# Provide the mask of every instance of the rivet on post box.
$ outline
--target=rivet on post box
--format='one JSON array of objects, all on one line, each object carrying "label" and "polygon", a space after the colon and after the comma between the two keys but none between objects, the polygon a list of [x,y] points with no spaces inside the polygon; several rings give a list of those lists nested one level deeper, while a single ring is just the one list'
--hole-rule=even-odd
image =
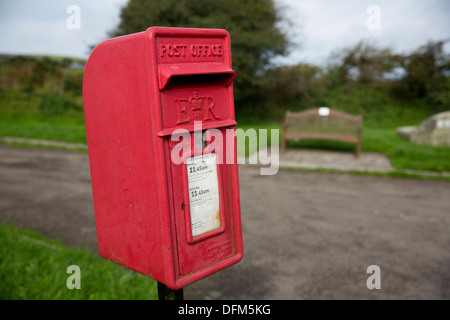
[{"label": "rivet on post box", "polygon": [[100,255],[155,279],[173,290],[177,290],[240,261],[243,254],[235,131],[235,119],[232,82],[235,74],[231,66],[231,51],[229,34],[226,30],[152,27],[145,31],[103,41],[91,53],[85,69],[83,85],[83,96],[98,244]]}]

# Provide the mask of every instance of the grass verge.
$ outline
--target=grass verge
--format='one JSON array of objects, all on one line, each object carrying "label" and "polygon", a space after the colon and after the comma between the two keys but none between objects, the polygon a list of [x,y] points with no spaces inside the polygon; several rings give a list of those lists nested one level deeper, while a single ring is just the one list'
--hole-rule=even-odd
[{"label": "grass verge", "polygon": [[[385,154],[396,169],[403,169],[420,170],[441,172],[450,170],[450,148],[419,145],[403,140],[397,136],[394,128],[373,128],[366,126],[363,133],[362,152],[377,152]],[[72,119],[62,118],[51,118],[47,120],[15,117],[0,117],[0,136],[21,137],[80,143],[86,143],[86,134],[84,122],[76,117]],[[279,130],[279,139],[274,143],[279,143],[281,136],[281,126],[277,123],[239,123],[237,128],[242,129],[240,134],[246,135],[246,139],[239,139],[238,131],[238,156],[246,156],[258,150],[258,145],[264,129],[266,128],[268,145],[273,144],[271,133],[274,128]],[[355,145],[331,141],[305,140],[300,142],[288,141],[288,148],[307,148],[329,150],[336,150],[354,152]],[[249,129],[254,129],[257,139],[250,139]]]},{"label": "grass verge", "polygon": [[0,136],[18,137],[25,138],[41,139],[59,141],[78,143],[86,143],[86,130],[84,122],[83,122],[78,119],[52,118],[44,120],[42,119],[27,117],[10,117],[0,114]]},{"label": "grass verge", "polygon": [[[390,160],[394,168],[401,170],[417,170],[441,172],[446,172],[450,171],[450,148],[444,147],[434,147],[416,144],[403,140],[397,136],[394,128],[377,128],[365,127],[363,132],[362,141],[362,152],[377,152],[385,154]],[[288,141],[287,146],[292,149],[303,149],[301,148],[343,151],[354,152],[356,145],[332,141],[310,140],[304,140],[302,141]],[[281,138],[281,125],[273,123],[266,124],[246,124],[238,126],[245,131],[250,128],[254,128],[258,134],[259,141],[259,129],[268,129],[269,135],[268,142],[271,143],[270,134],[270,130],[275,129],[280,130],[280,140]],[[245,148],[246,156],[250,152],[257,150],[257,144],[245,141]]]},{"label": "grass verge", "polygon": [[312,168],[290,167],[285,167],[284,170],[297,171],[317,172],[326,173],[335,173],[340,174],[345,173],[363,176],[385,177],[396,178],[418,179],[421,180],[438,180],[443,181],[450,182],[450,176],[439,175],[439,174],[434,175],[430,175],[418,173],[414,172],[414,173],[399,170],[390,172],[367,171],[357,170],[341,170],[322,168]]},{"label": "grass verge", "polygon": [[[85,250],[66,247],[55,241],[46,238],[33,231],[20,230],[14,227],[0,224],[0,300],[27,300],[125,300],[129,299],[138,300],[150,300],[157,299],[157,293],[156,282],[152,279],[121,266]],[[68,289],[66,283],[71,274],[65,273],[70,265],[79,265],[81,289]]]}]

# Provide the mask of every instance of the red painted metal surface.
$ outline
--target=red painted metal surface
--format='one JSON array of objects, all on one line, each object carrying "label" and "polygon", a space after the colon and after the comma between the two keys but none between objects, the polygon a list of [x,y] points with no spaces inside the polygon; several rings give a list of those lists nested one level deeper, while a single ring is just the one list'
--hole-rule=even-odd
[{"label": "red painted metal surface", "polygon": [[[176,290],[238,262],[243,254],[240,215],[239,186],[235,139],[225,139],[227,130],[235,130],[235,123],[232,81],[235,73],[231,68],[231,53],[229,35],[225,30],[152,27],[142,32],[106,40],[96,47],[89,58],[84,74],[83,95],[99,252],[102,256],[153,278]],[[214,128],[223,133],[223,143],[212,146],[210,141],[199,151],[194,145],[184,157],[188,158],[200,154],[234,160],[233,164],[217,161],[217,178],[220,209],[217,216],[219,227],[200,235],[193,236],[191,225],[191,207],[186,163],[176,164],[171,159],[171,153],[177,142],[170,139],[175,129],[187,129],[194,138],[194,121],[201,121],[203,131]]]}]

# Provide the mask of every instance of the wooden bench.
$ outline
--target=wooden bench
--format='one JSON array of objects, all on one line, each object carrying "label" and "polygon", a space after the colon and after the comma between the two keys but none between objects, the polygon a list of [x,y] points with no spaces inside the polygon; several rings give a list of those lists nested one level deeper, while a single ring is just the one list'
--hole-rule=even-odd
[{"label": "wooden bench", "polygon": [[282,127],[282,141],[281,152],[284,153],[286,149],[286,141],[294,139],[314,139],[338,141],[356,144],[356,157],[359,158],[361,151],[361,138],[363,127],[363,115],[352,115],[325,107],[321,107],[298,112],[287,111],[285,121]]}]

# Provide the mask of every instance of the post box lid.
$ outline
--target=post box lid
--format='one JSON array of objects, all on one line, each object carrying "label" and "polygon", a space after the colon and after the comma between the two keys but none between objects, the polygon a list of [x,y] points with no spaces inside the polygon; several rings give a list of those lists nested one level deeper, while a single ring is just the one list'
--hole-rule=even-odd
[{"label": "post box lid", "polygon": [[191,63],[169,64],[163,64],[159,65],[159,87],[161,91],[166,88],[170,82],[171,78],[180,76],[211,75],[223,75],[225,76],[220,78],[221,83],[219,84],[226,86],[230,84],[234,78],[236,72],[226,65],[227,64],[214,62],[215,63]]}]

